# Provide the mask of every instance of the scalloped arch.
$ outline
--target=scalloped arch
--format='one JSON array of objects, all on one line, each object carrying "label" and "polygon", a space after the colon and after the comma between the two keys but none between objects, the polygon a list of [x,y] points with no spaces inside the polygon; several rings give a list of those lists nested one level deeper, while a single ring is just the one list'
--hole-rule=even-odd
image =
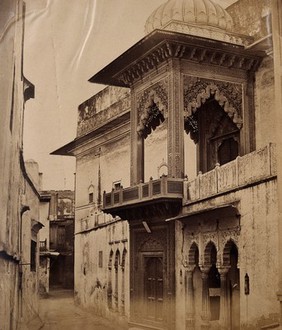
[{"label": "scalloped arch", "polygon": [[237,250],[238,254],[238,266],[239,264],[239,251],[237,242],[234,239],[230,238],[225,244],[223,249],[222,258],[223,259],[222,262],[223,266],[230,266],[231,261],[230,258],[230,252],[232,247],[235,246]]},{"label": "scalloped arch", "polygon": [[[204,251],[204,256],[203,254],[204,259],[203,261],[205,266],[211,266],[211,261],[212,263],[211,257],[211,253],[213,246],[218,254],[218,249],[216,243],[212,241],[214,240],[209,240],[206,245]],[[217,261],[218,263],[218,260]]]},{"label": "scalloped arch", "polygon": [[168,100],[167,81],[165,80],[160,82],[159,82],[149,88],[141,93],[137,98],[138,110],[138,114],[137,131],[139,135],[143,135],[142,134],[148,125],[150,120],[150,110],[153,104],[155,104],[159,112],[163,117],[164,121],[167,117],[168,107]]},{"label": "scalloped arch", "polygon": [[[184,111],[184,117],[187,118],[194,114],[212,95],[214,98],[224,110],[232,120],[235,125],[241,130],[243,124],[243,120],[240,115],[239,110],[231,103],[229,95],[226,96],[227,93],[225,92],[213,82],[214,83],[209,83],[205,86],[201,86],[201,80],[199,80],[197,84],[192,87],[198,87],[199,91],[195,93],[197,94],[192,100],[188,101],[186,107]],[[229,89],[234,93],[233,89],[232,84],[225,83],[229,86]]]},{"label": "scalloped arch", "polygon": [[[196,266],[199,262],[199,248],[196,242],[193,242],[190,247],[188,255],[188,264],[192,266]],[[198,257],[198,260],[195,259],[197,259]]]}]

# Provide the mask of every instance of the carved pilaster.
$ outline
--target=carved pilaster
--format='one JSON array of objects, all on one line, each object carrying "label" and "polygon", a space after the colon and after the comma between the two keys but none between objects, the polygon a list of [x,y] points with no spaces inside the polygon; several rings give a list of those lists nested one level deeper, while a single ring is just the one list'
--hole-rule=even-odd
[{"label": "carved pilaster", "polygon": [[254,89],[255,77],[254,73],[250,73],[248,76],[248,80],[246,85],[245,88],[245,101],[243,111],[244,109],[244,120],[245,126],[243,132],[242,131],[243,136],[241,136],[242,144],[241,142],[242,155],[249,153],[255,150],[256,147],[255,142],[255,125],[256,119],[255,121],[254,102]]},{"label": "carved pilaster", "polygon": [[194,306],[194,302],[193,281],[193,271],[194,267],[189,267],[185,272],[185,285],[186,293],[185,297],[186,321],[186,325],[185,329],[187,330],[191,330],[195,329],[195,325]]},{"label": "carved pilaster", "polygon": [[141,181],[144,181],[144,153],[143,138],[137,134],[138,113],[136,101],[136,94],[134,88],[131,91],[131,172],[131,185],[137,184]]},{"label": "carved pilaster", "polygon": [[180,68],[180,64],[178,59],[172,59],[169,66],[170,70],[169,83],[169,94],[168,117],[168,175],[171,177],[179,178],[183,177],[184,171],[183,139],[184,133],[184,119],[182,114],[183,104],[183,84],[181,78]]},{"label": "carved pilaster", "polygon": [[228,295],[227,276],[228,270],[229,272],[229,267],[225,267],[221,268],[218,268],[218,269],[220,276],[220,281],[221,285],[220,292],[220,324],[222,329],[228,329],[229,312]]},{"label": "carved pilaster", "polygon": [[210,267],[203,267],[201,268],[202,274],[202,320],[201,329],[209,329],[210,311],[209,295],[208,280],[208,275]]}]

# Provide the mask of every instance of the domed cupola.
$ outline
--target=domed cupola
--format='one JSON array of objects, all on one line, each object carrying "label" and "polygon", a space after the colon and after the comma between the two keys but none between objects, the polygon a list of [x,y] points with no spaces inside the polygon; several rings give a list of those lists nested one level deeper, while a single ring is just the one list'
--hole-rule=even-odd
[{"label": "domed cupola", "polygon": [[232,18],[226,10],[211,0],[169,0],[157,8],[148,18],[145,25],[145,31],[147,35],[154,30],[159,29],[169,31],[179,32],[202,37],[206,37],[220,40],[224,39],[224,34],[232,31],[233,23]]}]

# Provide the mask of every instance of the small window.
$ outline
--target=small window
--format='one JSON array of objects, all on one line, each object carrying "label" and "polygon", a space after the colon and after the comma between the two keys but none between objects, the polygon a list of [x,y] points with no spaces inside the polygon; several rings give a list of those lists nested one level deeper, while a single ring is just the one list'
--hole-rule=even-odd
[{"label": "small window", "polygon": [[117,181],[113,182],[113,188],[114,190],[118,190],[122,188],[120,179],[119,181]]},{"label": "small window", "polygon": [[30,253],[30,270],[34,272],[36,271],[36,247],[37,245],[35,241],[31,240]]},{"label": "small window", "polygon": [[91,184],[88,189],[88,203],[93,203],[94,201],[94,186]]},{"label": "small window", "polygon": [[98,258],[99,262],[99,268],[102,268],[103,266],[103,251],[99,251],[99,260]]}]

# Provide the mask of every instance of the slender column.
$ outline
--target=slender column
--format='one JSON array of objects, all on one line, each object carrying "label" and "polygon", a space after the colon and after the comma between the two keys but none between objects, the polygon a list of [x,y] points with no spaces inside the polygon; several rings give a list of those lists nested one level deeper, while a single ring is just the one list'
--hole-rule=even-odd
[{"label": "slender column", "polygon": [[186,293],[185,297],[186,297],[185,301],[186,319],[186,330],[191,330],[195,329],[195,325],[194,306],[194,301],[193,282],[193,271],[194,267],[190,267],[185,273],[185,283]]},{"label": "slender column", "polygon": [[108,307],[109,309],[113,309],[113,305],[112,301],[113,297],[112,282],[112,255],[110,255],[110,257],[108,267],[108,286],[107,290],[108,302]]},{"label": "slender column", "polygon": [[209,329],[210,311],[209,293],[208,282],[208,274],[210,267],[205,267],[201,269],[202,273],[202,322],[201,329]]},{"label": "slender column", "polygon": [[228,329],[229,317],[229,311],[228,294],[227,279],[227,275],[229,268],[225,267],[224,268],[220,268],[218,269],[220,276],[221,289],[220,290],[220,324],[222,329]]},{"label": "slender column", "polygon": [[115,310],[118,311],[118,306],[119,308],[118,303],[118,280],[119,282],[118,275],[118,265],[115,265],[115,290],[114,297],[115,303],[114,301],[115,306]]},{"label": "slender column", "polygon": [[122,285],[121,300],[121,305],[122,315],[125,315],[125,275],[124,266],[122,266]]}]

